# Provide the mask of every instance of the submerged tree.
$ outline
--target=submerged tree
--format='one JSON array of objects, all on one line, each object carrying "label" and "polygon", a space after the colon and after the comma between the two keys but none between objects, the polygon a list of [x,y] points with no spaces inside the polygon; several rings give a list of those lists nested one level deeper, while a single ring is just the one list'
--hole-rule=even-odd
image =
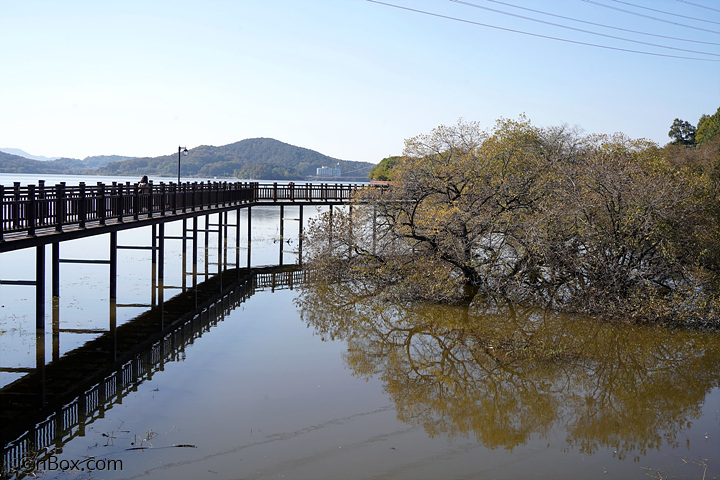
[{"label": "submerged tree", "polygon": [[541,303],[562,309],[598,313],[665,317],[691,313],[685,320],[716,316],[712,276],[697,259],[719,249],[707,234],[701,243],[697,234],[717,220],[706,212],[706,175],[670,162],[653,143],[616,136],[583,136],[565,126],[540,130],[523,117],[517,120],[499,120],[492,131],[484,131],[475,123],[461,123],[407,140],[404,155],[396,163],[390,188],[360,190],[353,208],[320,218],[309,230],[309,264],[340,277],[371,286],[378,294],[400,298],[423,298],[438,301],[461,300],[469,292]]}]

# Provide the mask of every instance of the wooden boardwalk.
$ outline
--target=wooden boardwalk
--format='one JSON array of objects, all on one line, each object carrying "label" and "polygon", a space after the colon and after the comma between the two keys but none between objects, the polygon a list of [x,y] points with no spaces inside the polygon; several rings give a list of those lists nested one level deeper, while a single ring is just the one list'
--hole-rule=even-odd
[{"label": "wooden boardwalk", "polygon": [[37,185],[20,186],[19,182],[10,187],[0,185],[0,253],[153,224],[260,205],[335,205],[349,203],[355,191],[369,185],[357,184],[265,183],[251,182],[194,182],[151,185],[144,189],[134,184],[126,183],[68,186],[63,183],[47,187],[43,180]]},{"label": "wooden boardwalk", "polygon": [[[17,182],[11,187],[0,186],[0,254],[31,248],[35,250],[35,265],[27,265],[27,271],[34,271],[34,279],[5,278],[0,271],[0,285],[28,286],[34,288],[35,306],[35,327],[39,334],[45,330],[47,294],[55,301],[61,297],[61,263],[107,265],[111,320],[116,316],[118,273],[118,249],[146,249],[151,255],[152,304],[164,301],[165,281],[165,241],[178,239],[182,241],[182,292],[186,290],[185,280],[187,276],[185,256],[189,246],[192,263],[192,288],[197,286],[198,253],[202,248],[207,254],[210,233],[217,235],[217,275],[222,284],[223,271],[228,268],[228,249],[235,252],[234,269],[240,269],[240,211],[245,208],[247,225],[246,268],[251,268],[252,207],[274,205],[279,208],[279,264],[283,265],[285,220],[297,220],[299,227],[297,252],[297,262],[302,263],[303,207],[314,205],[337,205],[349,203],[359,188],[376,188],[358,184],[315,184],[239,182],[195,182],[152,185],[143,188],[127,183],[68,186],[62,183],[48,188],[42,181],[37,185],[22,186]],[[61,247],[66,241],[103,234],[107,237],[109,258],[61,258]],[[151,238],[148,245],[118,245],[118,231],[150,226]],[[182,236],[169,236],[165,234],[166,223],[182,221]],[[287,205],[298,206],[298,218],[285,219],[284,210]],[[235,246],[227,246],[229,228],[235,228]],[[204,217],[204,228],[199,227],[199,217]],[[235,210],[233,225],[228,214]],[[50,244],[50,262],[45,262]],[[210,215],[218,219],[211,224]],[[48,276],[51,288],[46,288]]]}]

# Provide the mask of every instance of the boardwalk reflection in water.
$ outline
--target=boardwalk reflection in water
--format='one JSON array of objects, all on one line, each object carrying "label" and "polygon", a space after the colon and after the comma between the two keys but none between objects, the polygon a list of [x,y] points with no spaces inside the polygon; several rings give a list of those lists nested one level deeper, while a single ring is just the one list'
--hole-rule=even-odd
[{"label": "boardwalk reflection in water", "polygon": [[0,389],[0,439],[2,466],[0,476],[36,475],[35,468],[26,468],[28,464],[45,462],[74,437],[86,435],[86,428],[130,393],[136,391],[139,384],[152,379],[154,374],[165,369],[166,363],[185,359],[185,349],[222,320],[257,291],[290,288],[304,280],[305,273],[296,266],[256,268],[252,271],[231,269],[224,273],[224,285],[217,276],[200,284],[197,289],[175,297],[163,305],[152,309],[112,331],[108,332]]}]

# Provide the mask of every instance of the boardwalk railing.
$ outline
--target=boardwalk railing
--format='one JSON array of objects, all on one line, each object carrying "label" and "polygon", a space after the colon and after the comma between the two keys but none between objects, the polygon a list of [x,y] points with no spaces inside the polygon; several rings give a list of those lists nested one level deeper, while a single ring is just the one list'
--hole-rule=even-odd
[{"label": "boardwalk railing", "polygon": [[260,204],[294,202],[301,203],[344,203],[350,201],[354,192],[364,185],[352,184],[313,184],[309,183],[263,184],[256,182],[220,182],[162,183],[143,188],[129,182],[91,185],[68,186],[63,183],[48,187],[41,181],[36,185],[21,186],[17,181],[12,188],[0,185],[0,243],[6,233],[27,232],[27,236],[34,236],[39,228],[52,228],[61,233],[66,225],[85,229],[87,222],[96,222],[102,226],[109,220],[120,222],[155,216],[175,215],[181,213],[246,204]]}]

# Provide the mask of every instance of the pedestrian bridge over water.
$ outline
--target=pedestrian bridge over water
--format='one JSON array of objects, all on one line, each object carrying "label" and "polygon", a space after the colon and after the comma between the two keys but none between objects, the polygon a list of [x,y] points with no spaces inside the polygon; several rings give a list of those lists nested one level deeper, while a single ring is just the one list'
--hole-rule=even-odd
[{"label": "pedestrian bridge over water", "polygon": [[42,179],[38,185],[21,186],[18,181],[11,187],[0,185],[0,253],[153,224],[157,224],[259,205],[333,205],[349,203],[354,192],[368,186],[360,184],[273,183],[243,182],[194,182],[151,185],[144,189],[128,182],[107,184],[67,186],[63,183],[47,187]]},{"label": "pedestrian bridge over water", "polygon": [[[21,186],[17,181],[12,187],[0,185],[0,254],[35,247],[35,280],[3,278],[0,271],[0,285],[25,285],[35,288],[36,329],[44,329],[46,284],[46,246],[51,245],[51,293],[54,303],[60,296],[60,263],[104,264],[109,266],[110,317],[114,317],[117,294],[117,251],[124,249],[142,249],[151,251],[153,296],[157,288],[159,303],[163,304],[165,240],[182,240],[183,293],[185,289],[187,241],[191,244],[193,289],[197,284],[198,248],[202,241],[207,252],[209,233],[216,233],[219,256],[217,275],[228,266],[228,229],[236,228],[235,243],[229,250],[235,250],[235,269],[240,269],[240,210],[246,210],[247,261],[245,267],[251,267],[252,207],[273,205],[279,207],[280,237],[282,241],[286,220],[298,221],[299,235],[298,258],[302,259],[303,206],[349,204],[355,191],[362,188],[373,188],[362,184],[215,182],[162,183],[143,188],[129,182],[105,184],[69,186],[61,183],[50,187],[42,180],[36,185]],[[63,259],[60,252],[61,242],[104,234],[109,236],[109,259]],[[150,245],[118,245],[117,232],[147,226],[152,228]],[[165,235],[165,224],[175,221],[182,221],[182,234],[178,237]],[[290,205],[298,206],[299,218],[284,218],[284,208]],[[228,212],[237,211],[235,224],[228,223]],[[279,264],[283,263],[283,242],[279,241]],[[201,229],[198,223],[199,217],[205,217]],[[211,215],[217,219],[211,224]]]}]

